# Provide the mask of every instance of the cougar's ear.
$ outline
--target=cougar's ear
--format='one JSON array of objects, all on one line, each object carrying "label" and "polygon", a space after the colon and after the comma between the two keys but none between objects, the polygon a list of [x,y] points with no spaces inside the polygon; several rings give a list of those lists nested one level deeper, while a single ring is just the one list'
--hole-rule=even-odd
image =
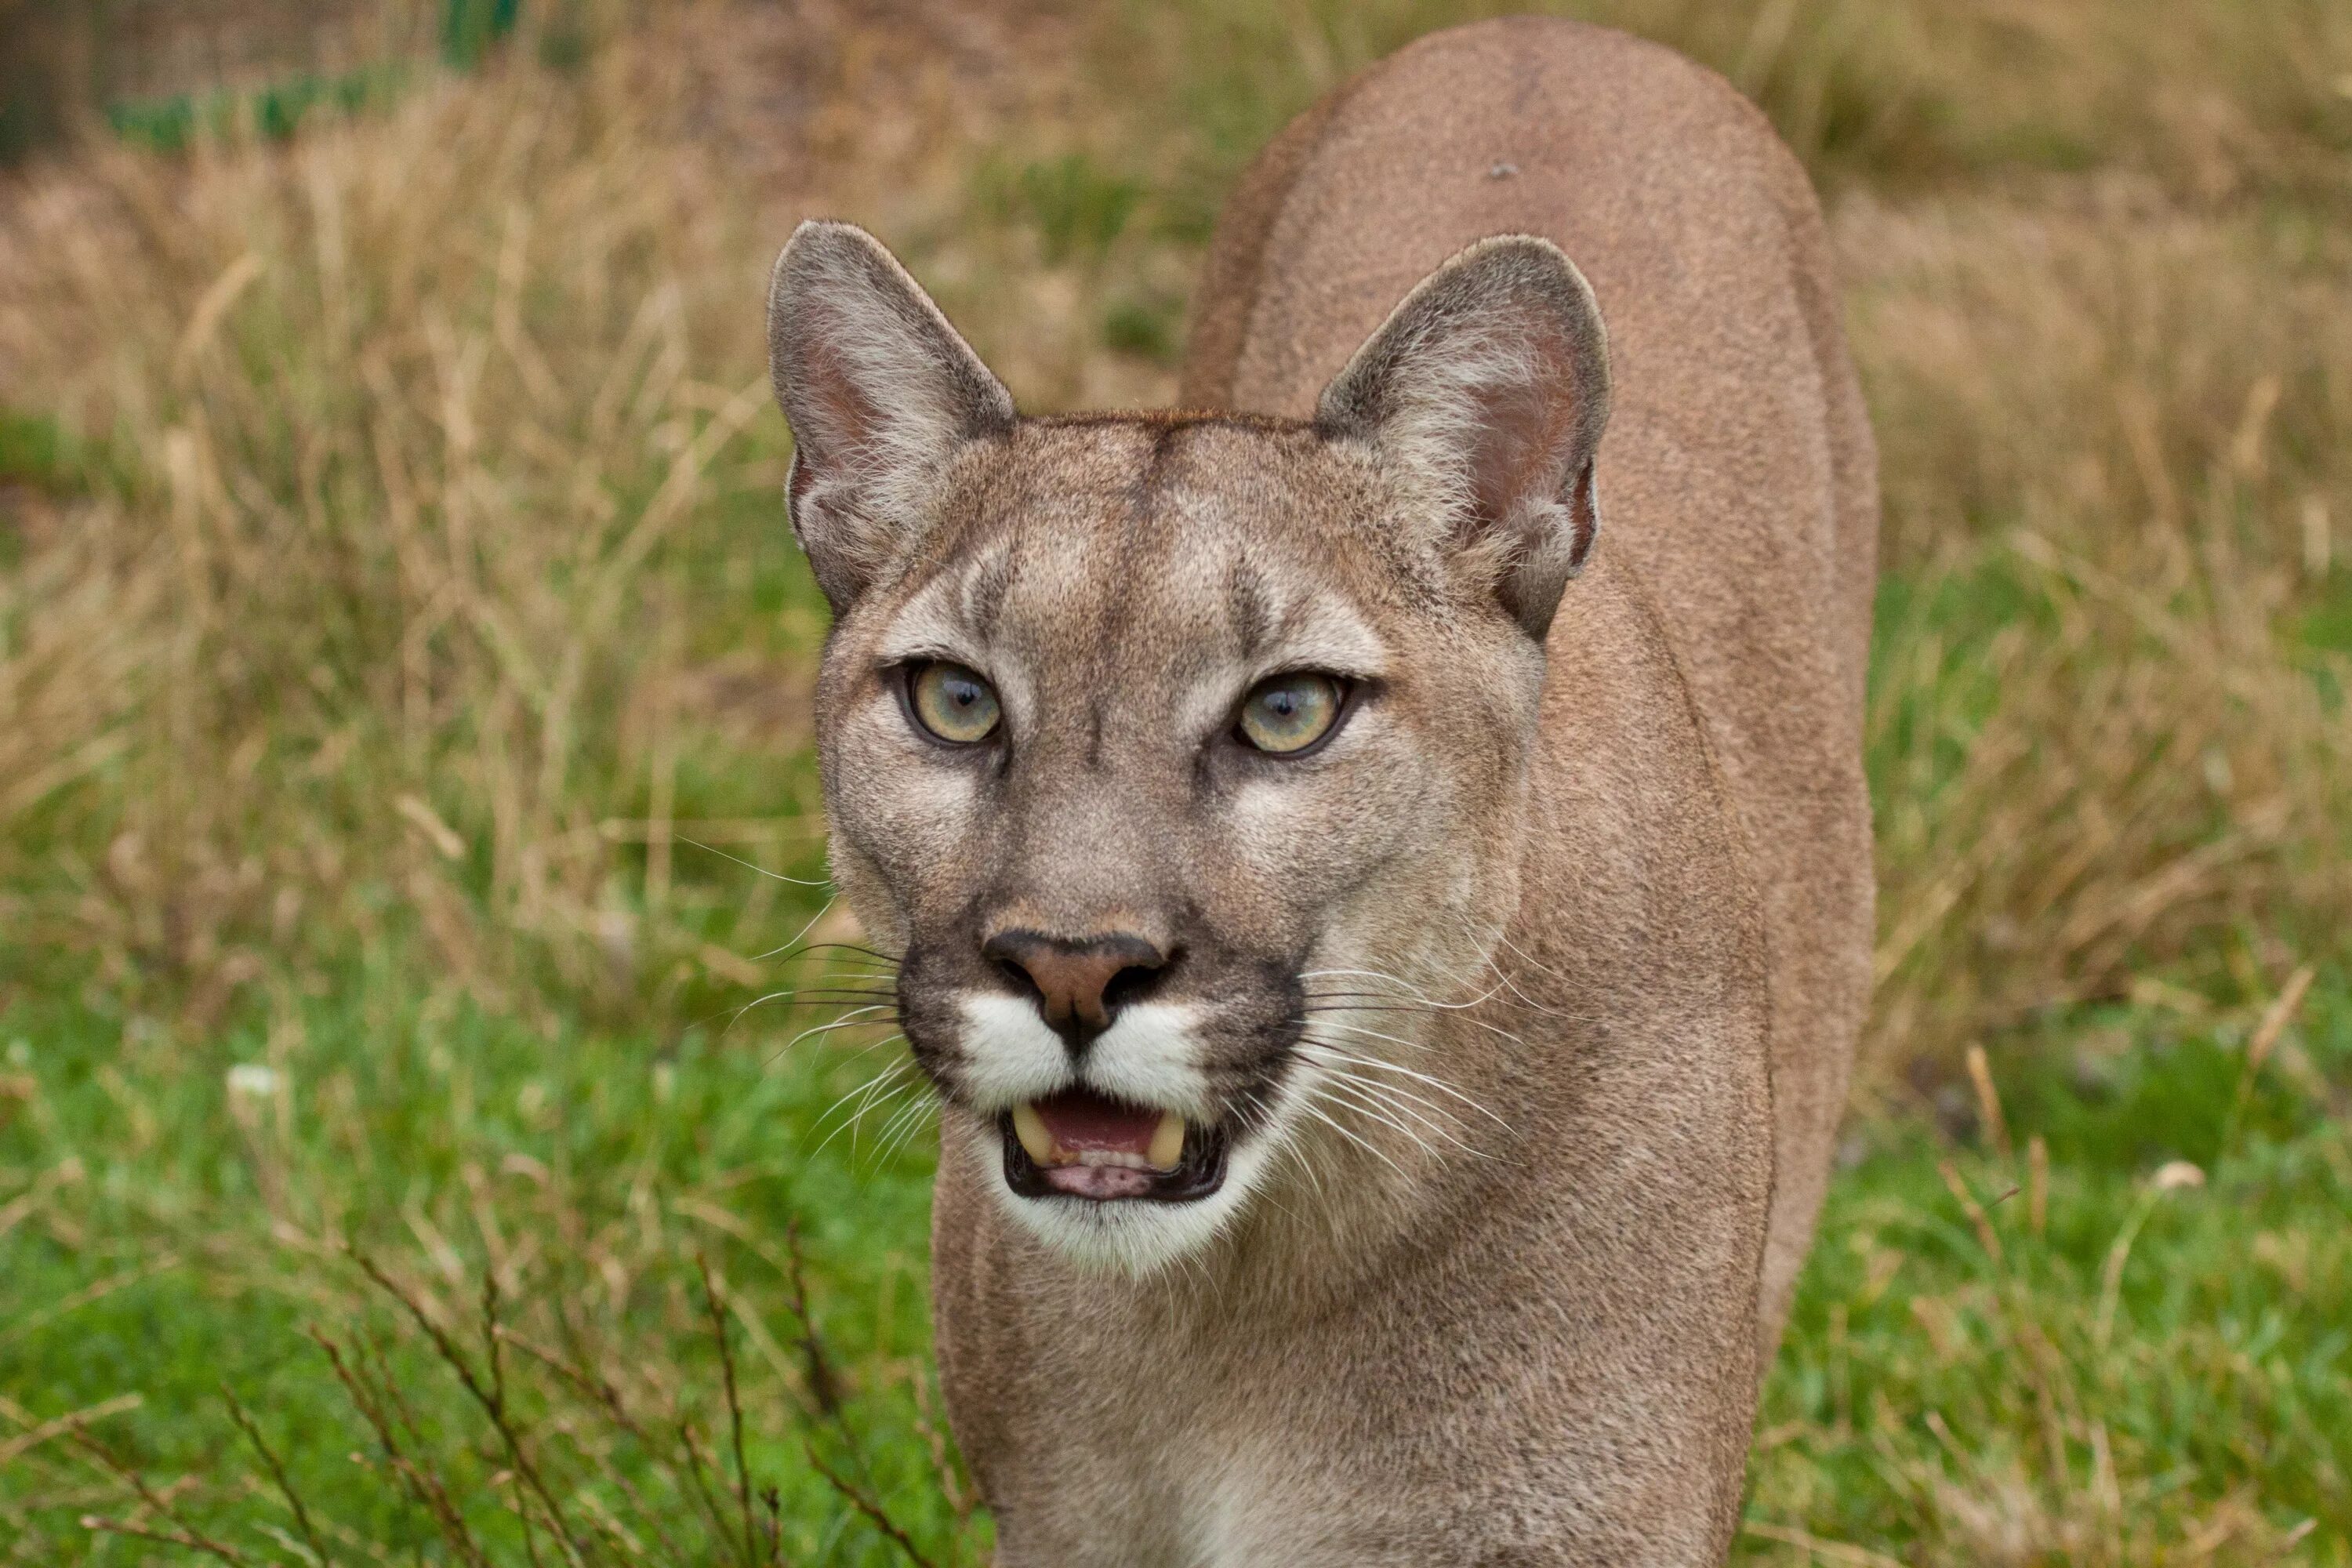
[{"label": "cougar's ear", "polygon": [[774,265],[769,304],[770,367],[777,398],[794,436],[794,453],[786,489],[791,520],[821,588],[838,614],[915,543],[929,521],[937,478],[961,444],[1009,433],[1016,418],[1012,398],[921,289],[879,242],[851,224],[809,221],[799,226]]},{"label": "cougar's ear", "polygon": [[1450,534],[1447,542],[1460,566],[1486,582],[1531,637],[1543,640],[1566,584],[1587,560],[1599,525],[1592,468],[1611,404],[1605,332],[1589,284],[1561,250],[1541,238],[1515,236],[1486,239],[1448,260],[1411,292],[1324,391],[1316,421],[1327,438],[1366,442],[1425,491]]}]

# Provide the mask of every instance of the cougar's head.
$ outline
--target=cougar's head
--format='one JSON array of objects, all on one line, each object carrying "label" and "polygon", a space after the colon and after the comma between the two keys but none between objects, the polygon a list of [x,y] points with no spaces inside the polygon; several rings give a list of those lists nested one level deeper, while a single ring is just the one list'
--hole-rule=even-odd
[{"label": "cougar's head", "polygon": [[1609,404],[1603,333],[1588,288],[1560,252],[1536,238],[1492,239],[1453,259],[1412,292],[1326,389],[1313,421],[1156,415],[1028,419],[923,292],[871,237],[843,224],[804,224],[778,260],[771,303],[772,369],[797,447],[788,487],[792,521],[835,616],[820,677],[817,722],[837,885],[878,942],[898,955],[899,1014],[914,1055],[947,1105],[943,1136],[979,1142],[1011,1213],[1070,1255],[1144,1269],[1205,1241],[1265,1179],[1275,1152],[1311,1131],[1369,1141],[1433,1102],[1444,1065],[1410,1056],[1422,1016],[1402,1003],[1467,990],[1516,898],[1515,855],[1549,625],[1595,536],[1592,462]]}]

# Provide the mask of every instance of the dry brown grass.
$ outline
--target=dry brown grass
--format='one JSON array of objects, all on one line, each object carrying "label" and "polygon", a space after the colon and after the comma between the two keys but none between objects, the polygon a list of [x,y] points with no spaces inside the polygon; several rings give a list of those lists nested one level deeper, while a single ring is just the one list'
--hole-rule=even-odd
[{"label": "dry brown grass", "polygon": [[[673,124],[687,82],[661,79],[656,55],[609,61],[582,82],[532,70],[423,90],[387,121],[334,128],[287,148],[207,147],[184,163],[101,147],[20,193],[1,244],[0,353],[16,400],[56,414],[89,454],[94,494],[30,509],[24,564],[6,580],[8,721],[0,731],[23,939],[102,953],[120,982],[157,965],[207,992],[257,974],[275,953],[366,939],[387,896],[412,904],[443,962],[495,991],[511,973],[502,932],[528,933],[584,984],[592,937],[613,935],[614,847],[597,825],[636,795],[666,735],[659,698],[708,648],[680,614],[681,551],[709,540],[723,499],[772,479],[775,444],[741,438],[769,406],[751,339],[763,247],[714,166]],[[785,625],[766,652],[796,656],[814,628]]]},{"label": "dry brown grass", "polygon": [[[806,847],[809,798],[789,717],[816,626],[804,595],[755,614],[751,592],[782,446],[761,384],[756,324],[761,265],[793,214],[829,209],[868,220],[903,247],[1032,406],[1151,401],[1168,390],[1166,358],[1105,349],[1106,321],[1123,309],[1165,341],[1200,237],[1194,188],[1229,173],[1246,132],[1436,13],[1404,4],[1128,15],[1106,34],[1047,11],[991,20],[683,7],[570,78],[528,63],[419,91],[388,117],[169,161],[101,147],[14,192],[0,233],[0,354],[13,406],[55,414],[77,444],[80,493],[17,496],[18,563],[0,580],[0,873],[21,947],[98,955],[112,985],[166,982],[205,1013],[291,954],[307,967],[409,920],[481,994],[528,1010],[545,985],[610,1003],[676,986],[676,960],[726,966],[723,921],[683,889],[675,819],[725,807],[737,843],[778,857]],[[1685,44],[1752,88],[1832,184],[1854,332],[1885,446],[1891,595],[1873,718],[1885,889],[1877,1058],[1929,1061],[2037,1006],[2165,975],[2258,992],[2299,952],[2332,951],[2351,904],[2342,654],[2302,646],[2299,628],[2345,591],[2336,537],[2352,509],[2344,245],[2305,195],[2352,123],[2336,71],[2352,43],[2334,7],[2203,8],[2163,30],[2104,0],[2032,8],[1776,3],[1733,25],[1720,7],[1628,0],[1605,14]],[[1122,184],[1143,191],[1134,216],[1085,226]]]},{"label": "dry brown grass", "polygon": [[[2158,16],[2125,0],[1988,0],[1958,6],[1932,0],[1768,0],[1748,6],[1694,0],[1290,0],[1271,6],[1241,0],[1196,0],[1182,6],[1139,8],[1120,52],[1104,58],[1104,68],[1163,83],[1171,67],[1216,169],[1245,155],[1316,93],[1425,30],[1478,17],[1533,11],[1571,15],[1663,39],[1722,71],[1767,110],[1788,142],[1826,184],[1906,191],[2105,167],[2141,174],[2186,199],[2217,204],[2256,192],[2284,192],[2340,205],[2340,159],[2352,129],[2341,77],[2352,65],[2352,18],[2329,0],[2176,5]],[[1154,151],[1198,154],[1198,145]]]},{"label": "dry brown grass", "polygon": [[770,857],[813,843],[801,743],[814,602],[780,583],[782,429],[769,405],[758,326],[767,258],[796,212],[854,206],[915,237],[944,293],[1009,342],[1008,371],[1049,395],[1134,390],[1087,373],[1092,323],[1054,291],[996,290],[992,252],[1021,244],[1015,230],[960,243],[948,214],[985,132],[1024,103],[1002,28],[910,34],[857,12],[791,16],[684,6],[616,42],[578,77],[518,59],[490,79],[438,80],[383,118],[319,129],[283,149],[238,136],[173,160],[98,142],[10,191],[0,223],[0,371],[12,409],[56,419],[69,451],[59,491],[10,490],[17,560],[0,585],[0,881],[23,949],[97,956],[110,988],[154,990],[210,1017],[242,986],[284,967],[301,973],[392,931],[421,927],[430,960],[499,1005],[534,1009],[540,984],[611,1003],[667,983],[680,954],[739,982],[751,973],[686,925],[710,911],[671,909],[681,771],[735,774],[729,820],[685,826]]},{"label": "dry brown grass", "polygon": [[2352,467],[2341,437],[2352,415],[2352,336],[2343,307],[2341,247],[2274,233],[2258,216],[2198,216],[2163,203],[2099,202],[2076,206],[1966,199],[1895,211],[1853,201],[1837,226],[1854,294],[1854,337],[1880,418],[1887,500],[1886,564],[1909,589],[1883,622],[1873,713],[1885,910],[1877,1034],[1885,1057],[1951,1043],[2055,1000],[2127,994],[2137,975],[2184,974],[2227,992],[2261,995],[2305,952],[2335,952],[2352,901],[2352,730],[2342,709],[2347,658],[2305,643],[2305,622],[2346,593],[2336,532],[2352,510]]}]

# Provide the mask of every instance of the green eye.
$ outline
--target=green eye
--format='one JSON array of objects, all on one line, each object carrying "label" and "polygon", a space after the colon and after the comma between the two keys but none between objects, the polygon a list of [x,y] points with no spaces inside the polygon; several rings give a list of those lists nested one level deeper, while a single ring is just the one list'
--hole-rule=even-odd
[{"label": "green eye", "polygon": [[908,702],[920,725],[938,739],[959,744],[973,744],[985,740],[996,731],[1002,715],[997,694],[984,678],[963,666],[938,660],[916,668],[908,677]]},{"label": "green eye", "polygon": [[1299,673],[1272,677],[1254,688],[1241,708],[1237,727],[1242,739],[1258,751],[1274,754],[1296,753],[1310,746],[1328,732],[1339,714],[1344,692],[1337,680],[1321,674]]}]

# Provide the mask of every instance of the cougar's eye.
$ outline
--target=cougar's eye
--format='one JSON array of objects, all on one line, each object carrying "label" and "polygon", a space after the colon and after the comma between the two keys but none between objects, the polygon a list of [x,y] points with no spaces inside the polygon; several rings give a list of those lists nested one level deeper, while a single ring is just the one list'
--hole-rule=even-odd
[{"label": "cougar's eye", "polygon": [[994,689],[984,678],[967,668],[950,662],[934,661],[916,666],[908,676],[908,704],[919,723],[934,737],[955,744],[975,744],[987,739],[997,730],[1001,718],[1000,703]]},{"label": "cougar's eye", "polygon": [[1279,755],[1302,752],[1327,735],[1339,714],[1345,692],[1332,677],[1309,672],[1273,676],[1255,686],[1243,703],[1237,721],[1237,732],[1245,742],[1261,752]]}]

